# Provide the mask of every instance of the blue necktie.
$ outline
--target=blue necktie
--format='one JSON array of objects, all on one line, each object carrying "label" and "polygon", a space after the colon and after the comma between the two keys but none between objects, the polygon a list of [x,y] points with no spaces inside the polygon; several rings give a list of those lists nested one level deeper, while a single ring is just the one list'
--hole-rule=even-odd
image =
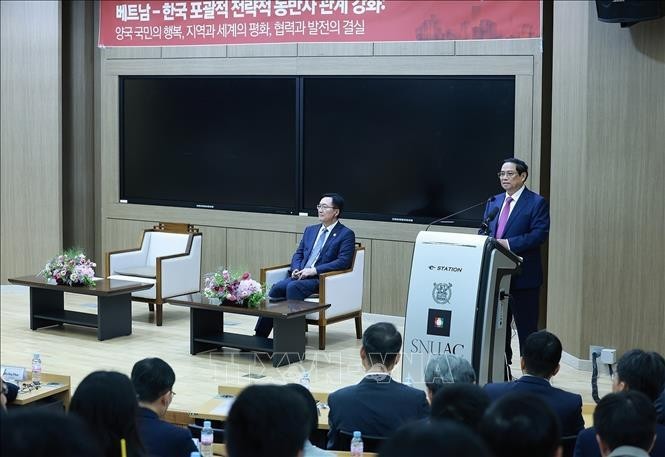
[{"label": "blue necktie", "polygon": [[306,263],[304,268],[308,268],[312,266],[316,261],[323,246],[325,242],[326,236],[328,229],[324,227],[319,237],[316,242],[310,255]]}]

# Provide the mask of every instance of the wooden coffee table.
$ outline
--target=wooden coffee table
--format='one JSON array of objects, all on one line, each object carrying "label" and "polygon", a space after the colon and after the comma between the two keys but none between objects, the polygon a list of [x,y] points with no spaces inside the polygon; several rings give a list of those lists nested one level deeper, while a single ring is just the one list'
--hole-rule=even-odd
[{"label": "wooden coffee table", "polygon": [[[103,279],[96,281],[94,286],[85,286],[77,287],[54,284],[41,277],[33,276],[26,276],[7,280],[11,283],[30,287],[30,329],[35,330],[56,325],[69,324],[97,328],[97,336],[99,341],[121,336],[130,335],[132,331],[131,322],[131,293],[141,290],[150,289],[153,284],[116,280]],[[97,296],[97,314],[77,312],[64,309],[64,292],[93,296]]]},{"label": "wooden coffee table", "polygon": [[[306,339],[305,332],[305,315],[328,308],[331,305],[304,301],[288,300],[272,303],[265,303],[256,308],[249,308],[240,306],[218,305],[199,293],[176,296],[167,300],[169,304],[190,307],[190,351],[191,355],[221,347],[229,347],[272,355],[272,366],[277,367],[304,360]],[[273,339],[256,336],[245,335],[228,332],[223,329],[223,313],[241,314],[274,319]]]}]

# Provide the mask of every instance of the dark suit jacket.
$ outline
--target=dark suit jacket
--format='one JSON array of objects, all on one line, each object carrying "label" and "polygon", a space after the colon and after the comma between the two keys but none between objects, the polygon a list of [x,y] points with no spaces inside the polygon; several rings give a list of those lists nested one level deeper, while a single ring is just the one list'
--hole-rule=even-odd
[{"label": "dark suit jacket", "polygon": [[[601,457],[600,449],[596,440],[596,434],[594,426],[580,432],[577,439],[573,457]],[[658,424],[656,427],[656,433],[657,437],[653,448],[649,454],[652,457],[665,457],[665,426]]]},{"label": "dark suit jacket", "polygon": [[[318,274],[324,273],[337,270],[342,270],[350,268],[355,250],[355,236],[354,232],[345,226],[339,221],[328,236],[315,265]],[[291,265],[291,270],[299,269],[303,269],[307,261],[315,243],[318,233],[321,228],[321,224],[318,224],[306,227],[302,238],[297,249],[292,258]]]},{"label": "dark suit jacket", "polygon": [[[543,281],[543,275],[540,248],[547,238],[550,224],[549,209],[548,203],[544,198],[525,187],[520,197],[515,204],[506,225],[503,238],[509,240],[510,250],[524,259],[521,273],[512,277],[511,288],[518,289],[527,289],[540,287]],[[500,211],[506,196],[505,192],[495,196],[494,200],[488,203],[485,210],[484,219],[493,207],[498,207]],[[489,223],[490,236],[494,237],[496,233],[500,213]]]},{"label": "dark suit jacket", "polygon": [[568,436],[575,435],[584,428],[584,423],[582,415],[582,399],[580,395],[572,393],[553,387],[546,379],[533,376],[523,376],[514,382],[485,384],[484,389],[492,401],[494,401],[506,394],[514,392],[527,393],[533,394],[543,399],[553,410],[559,418],[562,426],[562,436]]},{"label": "dark suit jacket", "polygon": [[140,407],[137,419],[139,435],[149,457],[189,457],[191,453],[197,450],[192,439],[191,433],[187,429],[176,426],[162,420],[152,411],[146,408]]},{"label": "dark suit jacket", "polygon": [[402,425],[429,416],[430,408],[424,392],[395,381],[388,374],[364,377],[358,384],[340,389],[330,394],[328,400],[330,409],[329,418],[328,449],[335,449],[337,444],[339,430],[350,432],[359,431],[364,435],[388,437]]}]

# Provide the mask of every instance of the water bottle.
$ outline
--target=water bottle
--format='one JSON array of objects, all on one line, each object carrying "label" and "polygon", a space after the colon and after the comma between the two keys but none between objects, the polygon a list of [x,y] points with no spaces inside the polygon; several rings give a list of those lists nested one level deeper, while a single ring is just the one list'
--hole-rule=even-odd
[{"label": "water bottle", "polygon": [[311,382],[310,377],[308,371],[304,371],[300,380],[300,384],[305,387],[309,390],[311,385]]},{"label": "water bottle", "polygon": [[361,436],[361,431],[353,431],[353,437],[350,444],[350,453],[351,457],[363,457],[363,442]]},{"label": "water bottle", "polygon": [[41,380],[42,365],[39,353],[34,353],[32,361],[32,384],[36,385],[40,384]]},{"label": "water bottle", "polygon": [[200,447],[200,451],[201,457],[213,457],[213,432],[210,421],[204,421],[204,425],[201,432]]}]

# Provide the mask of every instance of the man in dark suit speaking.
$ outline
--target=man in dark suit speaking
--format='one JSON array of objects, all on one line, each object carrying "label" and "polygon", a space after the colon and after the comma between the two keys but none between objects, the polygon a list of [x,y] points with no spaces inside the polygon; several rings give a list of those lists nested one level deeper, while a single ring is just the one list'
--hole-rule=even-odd
[{"label": "man in dark suit speaking", "polygon": [[[512,277],[511,281],[509,311],[507,323],[514,316],[521,349],[529,335],[537,330],[539,307],[539,291],[543,281],[543,274],[540,247],[545,241],[548,235],[550,223],[548,203],[544,198],[528,189],[525,185],[528,174],[528,166],[521,159],[509,158],[504,161],[498,176],[505,193],[496,195],[487,205],[484,217],[491,213],[500,215],[489,222],[490,235],[511,251],[523,258],[521,273]],[[510,331],[507,331],[506,352],[509,365],[512,358],[512,352],[510,348]]]},{"label": "man in dark suit speaking", "polygon": [[[319,290],[319,274],[337,270],[343,270],[351,267],[355,248],[355,235],[353,231],[338,221],[343,210],[344,200],[339,194],[333,193],[323,194],[317,207],[319,219],[321,223],[307,227],[297,249],[292,258],[289,274],[287,278],[274,284],[269,293],[270,298],[283,298],[295,300],[303,300]],[[259,318],[255,330],[257,336],[268,337],[273,327],[273,321],[269,318]]]}]

